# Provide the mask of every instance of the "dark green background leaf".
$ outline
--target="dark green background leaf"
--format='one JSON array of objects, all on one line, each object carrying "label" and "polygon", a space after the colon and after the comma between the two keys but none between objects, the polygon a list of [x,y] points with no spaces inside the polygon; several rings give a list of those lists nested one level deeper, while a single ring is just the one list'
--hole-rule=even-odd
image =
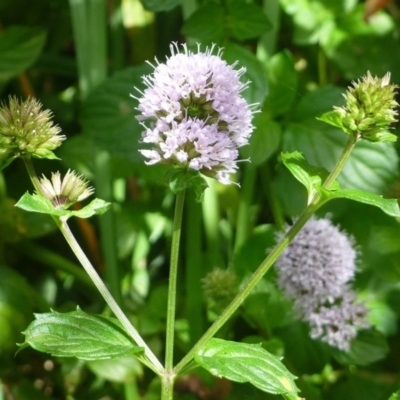
[{"label": "dark green background leaf", "polygon": [[149,10],[157,12],[164,11],[168,11],[178,6],[181,2],[181,0],[140,0],[144,7]]},{"label": "dark green background leaf", "polygon": [[140,113],[135,110],[138,101],[129,95],[132,94],[137,97],[138,93],[134,87],[143,88],[142,80],[142,76],[151,72],[152,68],[146,65],[145,66],[129,68],[115,74],[92,92],[84,103],[81,116],[84,134],[89,136],[98,148],[107,150],[112,156],[128,160],[131,162],[143,162],[143,158],[138,151],[140,147],[139,140],[144,129],[134,117]]},{"label": "dark green background leaf", "polygon": [[22,72],[32,65],[39,55],[45,43],[46,35],[44,31],[20,26],[14,26],[16,27],[11,27],[4,31],[0,31],[0,83],[8,80]]}]

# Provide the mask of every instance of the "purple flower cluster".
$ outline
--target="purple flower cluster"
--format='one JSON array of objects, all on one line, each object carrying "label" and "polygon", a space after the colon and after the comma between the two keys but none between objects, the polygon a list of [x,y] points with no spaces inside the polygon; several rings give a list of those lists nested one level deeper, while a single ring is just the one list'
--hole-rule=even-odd
[{"label": "purple flower cluster", "polygon": [[[192,169],[215,178],[225,184],[231,183],[229,176],[237,170],[238,148],[248,143],[253,127],[251,123],[253,111],[241,94],[248,84],[239,81],[246,68],[235,70],[235,65],[229,65],[221,59],[221,49],[213,56],[214,45],[203,52],[193,53],[183,44],[183,53],[180,53],[177,43],[170,46],[172,55],[165,63],[157,63],[152,74],[142,78],[147,87],[138,99],[139,103],[138,108],[141,114],[137,117],[146,129],[142,135],[143,142],[151,144],[153,149],[143,149],[139,151],[148,159],[147,164],[167,163]],[[144,121],[149,121],[149,126],[144,126]]]},{"label": "purple flower cluster", "polygon": [[318,338],[333,346],[345,351],[349,350],[351,341],[357,334],[357,329],[366,328],[370,325],[366,321],[367,310],[364,305],[358,302],[355,295],[349,285],[355,274],[357,253],[354,249],[354,240],[334,226],[329,219],[311,219],[298,234],[282,254],[276,264],[278,271],[278,284],[288,297],[294,300],[295,308],[301,318],[310,324],[312,338]]}]

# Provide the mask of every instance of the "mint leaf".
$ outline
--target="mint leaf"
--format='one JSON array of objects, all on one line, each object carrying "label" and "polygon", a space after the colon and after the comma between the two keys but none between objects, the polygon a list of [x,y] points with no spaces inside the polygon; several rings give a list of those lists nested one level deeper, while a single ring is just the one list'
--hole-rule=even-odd
[{"label": "mint leaf", "polygon": [[334,199],[343,198],[356,201],[373,206],[379,208],[387,214],[396,217],[400,217],[400,210],[399,205],[397,199],[388,199],[384,198],[380,195],[362,190],[350,189],[327,190],[327,189],[320,188],[319,190],[323,197],[326,201]]},{"label": "mint leaf", "polygon": [[280,394],[291,400],[300,399],[297,395],[298,390],[294,382],[295,377],[290,373],[279,359],[265,350],[261,345],[256,345],[223,340],[213,338],[207,342],[205,346],[198,351],[194,358],[197,363],[213,375],[219,377],[223,377],[236,382],[248,382],[264,392],[275,394]]},{"label": "mint leaf", "polygon": [[117,319],[93,314],[89,314],[84,312],[78,308],[76,311],[66,313],[50,312],[52,313],[35,314],[35,319],[23,333],[25,336],[25,342],[19,346],[23,348],[30,346],[36,350],[60,357],[75,357],[86,360],[95,360],[116,358],[136,353],[141,353],[143,349],[135,345],[126,333]]},{"label": "mint leaf", "polygon": [[87,205],[81,209],[76,211],[67,210],[55,208],[51,201],[44,197],[34,194],[25,193],[15,206],[27,211],[34,212],[52,215],[58,217],[63,217],[67,219],[73,216],[81,218],[88,218],[94,215],[100,215],[107,211],[111,204],[100,199],[95,199]]}]

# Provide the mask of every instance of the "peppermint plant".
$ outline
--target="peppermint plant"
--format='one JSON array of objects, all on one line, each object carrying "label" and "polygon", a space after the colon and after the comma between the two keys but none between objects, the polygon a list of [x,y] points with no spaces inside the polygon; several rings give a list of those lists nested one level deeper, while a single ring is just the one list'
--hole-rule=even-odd
[{"label": "peppermint plant", "polygon": [[[355,147],[360,141],[383,142],[397,139],[388,129],[397,117],[396,87],[390,83],[390,73],[381,78],[368,74],[352,85],[345,94],[345,105],[320,116],[321,120],[341,129],[347,134],[348,139],[341,155],[330,171],[309,164],[301,152],[281,153],[282,163],[307,190],[307,205],[297,218],[276,235],[276,243],[256,270],[239,285],[229,270],[215,270],[204,279],[205,291],[215,303],[213,322],[186,354],[176,360],[176,318],[178,277],[182,268],[179,255],[182,236],[185,195],[194,191],[196,200],[201,202],[213,179],[225,185],[239,184],[237,176],[239,162],[247,163],[252,161],[241,156],[239,149],[247,145],[253,131],[252,118],[262,105],[247,103],[242,93],[252,84],[241,80],[246,69],[222,60],[223,50],[212,46],[203,51],[200,45],[193,51],[186,45],[171,44],[171,54],[164,64],[156,60],[151,74],[143,76],[144,90],[135,89],[132,95],[137,101],[137,119],[143,129],[140,152],[149,168],[154,164],[165,164],[168,168],[165,179],[175,198],[175,206],[170,255],[164,354],[151,348],[124,310],[124,305],[116,301],[80,246],[68,224],[70,217],[86,218],[107,212],[111,204],[96,198],[80,209],[77,205],[92,195],[94,190],[83,176],[70,169],[63,177],[59,171],[39,178],[33,163],[34,159],[57,159],[53,152],[65,139],[51,120],[51,112],[42,110],[39,102],[31,98],[22,102],[14,97],[0,108],[0,151],[2,167],[8,167],[17,157],[23,160],[33,186],[15,205],[23,210],[50,215],[84,269],[114,315],[95,314],[79,309],[65,313],[54,311],[35,315],[35,320],[24,330],[25,340],[19,348],[30,347],[57,357],[74,357],[84,360],[105,360],[132,355],[152,371],[161,381],[160,398],[166,400],[174,399],[174,384],[178,379],[196,368],[204,369],[216,377],[240,383],[250,383],[259,391],[294,400],[304,398],[296,384],[296,377],[282,358],[265,349],[261,343],[247,343],[232,340],[224,335],[224,327],[262,281],[268,271],[276,264],[278,286],[293,304],[293,314],[310,325],[310,336],[344,353],[349,352],[358,332],[369,327],[366,305],[359,300],[351,285],[356,272],[358,252],[354,239],[332,224],[329,218],[320,219],[312,217],[321,206],[334,199],[353,200],[375,207],[394,217],[400,217],[398,202],[370,192],[341,187],[337,179]],[[227,291],[223,294],[214,288],[225,280]]]}]

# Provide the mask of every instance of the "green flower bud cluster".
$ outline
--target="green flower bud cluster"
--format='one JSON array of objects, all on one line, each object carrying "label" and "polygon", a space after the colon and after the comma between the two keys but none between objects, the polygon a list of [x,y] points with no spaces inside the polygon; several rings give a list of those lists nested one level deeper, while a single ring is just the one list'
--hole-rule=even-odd
[{"label": "green flower bud cluster", "polygon": [[40,102],[33,98],[29,98],[25,101],[20,101],[15,97],[10,97],[8,106],[3,103],[0,107],[0,164],[8,165],[14,159],[18,157],[28,157],[56,159],[53,150],[60,146],[65,137],[59,134],[61,129],[51,121],[52,113],[48,110],[41,110],[42,106]]},{"label": "green flower bud cluster", "polygon": [[63,179],[62,180],[60,172],[52,173],[51,181],[43,175],[39,181],[41,194],[51,201],[55,208],[66,209],[76,202],[81,201],[93,194],[94,190],[93,188],[88,186],[88,182],[74,171],[68,170]]},{"label": "green flower bud cluster", "polygon": [[395,99],[397,85],[390,84],[390,75],[389,71],[383,78],[374,77],[368,72],[361,80],[354,82],[352,87],[344,94],[347,104],[343,107],[335,107],[335,112],[339,114],[341,118],[341,127],[349,134],[357,135],[364,139],[374,142],[385,141],[396,141],[396,136],[386,131],[392,123],[396,121],[398,103]]},{"label": "green flower bud cluster", "polygon": [[210,308],[214,309],[217,311],[226,307],[233,299],[236,295],[238,290],[238,285],[237,278],[234,272],[228,269],[228,270],[217,268],[206,275],[202,280],[202,285],[205,296]]}]

